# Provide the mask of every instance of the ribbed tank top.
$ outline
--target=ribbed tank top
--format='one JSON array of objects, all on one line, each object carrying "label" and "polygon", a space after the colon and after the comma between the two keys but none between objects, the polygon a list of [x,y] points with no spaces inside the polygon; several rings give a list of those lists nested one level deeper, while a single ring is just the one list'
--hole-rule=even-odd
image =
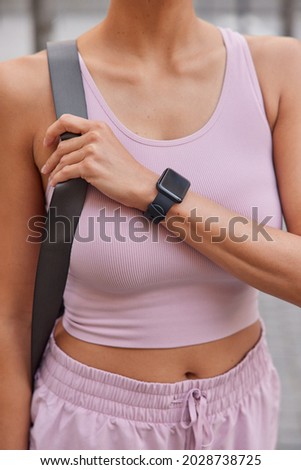
[{"label": "ribbed tank top", "polygon": [[[62,325],[73,336],[88,342],[116,347],[143,348],[170,348],[203,343],[229,336],[258,320],[258,291],[224,270],[184,242],[167,240],[168,230],[162,226],[147,224],[140,211],[120,205],[89,184],[86,199],[71,252],[70,266],[64,295],[65,311]],[[252,218],[252,208],[258,208],[258,220],[272,216],[269,226],[282,228],[281,208],[273,165],[271,133],[265,112],[263,99],[249,47],[244,37],[230,29],[220,28],[227,53],[227,58],[223,84],[218,103],[213,113],[205,125],[191,135],[171,140],[155,140],[139,136],[122,124],[107,104],[80,55],[80,64],[83,78],[89,118],[107,122],[119,140],[138,161],[158,174],[169,166],[191,181],[191,190],[204,196],[241,215]],[[47,208],[54,188],[48,186],[46,192]],[[139,226],[142,233],[136,233]],[[118,217],[122,222],[116,224]],[[104,216],[108,219],[104,225]]]}]

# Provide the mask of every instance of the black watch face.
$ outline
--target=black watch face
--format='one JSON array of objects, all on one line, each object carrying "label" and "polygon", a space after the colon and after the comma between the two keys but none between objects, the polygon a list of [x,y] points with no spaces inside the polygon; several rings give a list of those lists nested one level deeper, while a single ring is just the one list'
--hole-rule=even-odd
[{"label": "black watch face", "polygon": [[165,194],[173,200],[178,203],[182,201],[188,190],[190,186],[190,182],[185,178],[173,170],[168,168],[163,174],[157,184],[157,189],[161,192]]}]

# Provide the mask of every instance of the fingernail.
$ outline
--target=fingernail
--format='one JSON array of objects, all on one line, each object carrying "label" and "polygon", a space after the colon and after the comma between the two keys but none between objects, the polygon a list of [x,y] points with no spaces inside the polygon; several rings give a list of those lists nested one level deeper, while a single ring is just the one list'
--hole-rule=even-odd
[{"label": "fingernail", "polygon": [[47,168],[46,163],[41,169],[41,173],[45,174],[47,172]]}]

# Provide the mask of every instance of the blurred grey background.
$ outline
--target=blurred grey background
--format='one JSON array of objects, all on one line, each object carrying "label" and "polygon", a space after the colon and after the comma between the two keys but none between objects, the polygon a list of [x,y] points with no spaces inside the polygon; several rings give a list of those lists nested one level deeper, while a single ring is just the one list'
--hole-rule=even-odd
[{"label": "blurred grey background", "polygon": [[[0,0],[0,62],[44,48],[47,40],[56,40],[73,38],[94,25],[105,16],[109,0]],[[301,325],[301,310],[295,306],[261,293],[260,298],[260,309],[267,328],[268,340],[275,364],[280,374],[282,383],[282,398],[278,449],[301,449],[301,343],[300,339]],[[301,0],[195,0],[196,11],[201,16],[217,25],[232,28],[245,34],[282,35],[301,37]]]}]

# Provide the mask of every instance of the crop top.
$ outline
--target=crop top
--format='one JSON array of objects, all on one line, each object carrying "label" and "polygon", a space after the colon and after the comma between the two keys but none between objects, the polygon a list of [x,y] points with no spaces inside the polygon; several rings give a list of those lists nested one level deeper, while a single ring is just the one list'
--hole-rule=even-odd
[{"label": "crop top", "polygon": [[[255,322],[259,316],[257,290],[224,270],[183,241],[176,239],[164,226],[148,224],[140,211],[120,204],[107,197],[89,184],[87,194],[72,247],[69,271],[64,294],[65,311],[63,317],[63,325],[67,332],[78,339],[92,343],[125,348],[171,348],[205,343],[231,335]],[[111,110],[94,81],[79,53],[89,119],[107,122],[119,140],[138,161],[159,175],[169,166],[191,181],[191,190],[204,196],[239,214],[252,219],[252,208],[258,208],[258,221],[272,215],[269,226],[282,229],[281,207],[273,164],[271,133],[265,112],[263,99],[251,54],[245,38],[228,28],[220,28],[227,53],[227,58],[222,89],[215,110],[205,125],[191,135],[170,140],[156,140],[142,137],[125,127]],[[48,185],[46,192],[46,208],[51,200],[53,188]]]}]

